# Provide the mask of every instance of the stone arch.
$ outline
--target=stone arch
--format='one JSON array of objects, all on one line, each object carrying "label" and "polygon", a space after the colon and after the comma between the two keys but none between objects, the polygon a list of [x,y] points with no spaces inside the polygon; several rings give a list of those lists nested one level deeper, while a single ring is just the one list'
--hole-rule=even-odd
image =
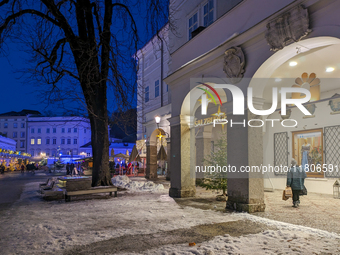
[{"label": "stone arch", "polygon": [[[151,134],[146,144],[147,151],[146,155],[147,155],[146,163],[147,161],[146,168],[146,178],[150,179],[154,179],[158,177],[157,172],[158,164],[157,159],[157,155],[161,145],[165,146],[165,150],[166,150],[167,144],[166,138],[167,134],[163,129],[159,128],[156,128]],[[160,134],[163,137],[159,137]]]},{"label": "stone arch", "polygon": [[297,47],[301,51],[298,53],[303,53],[317,48],[339,44],[340,44],[340,39],[335,37],[325,36],[319,36],[321,37],[316,37],[303,40],[293,43],[281,50],[277,52],[267,59],[257,70],[253,76],[249,84],[249,87],[256,87],[253,92],[253,98],[262,98],[263,96],[264,90],[267,84],[263,80],[259,82],[258,78],[270,78],[274,71],[284,63],[292,58],[297,55]]}]

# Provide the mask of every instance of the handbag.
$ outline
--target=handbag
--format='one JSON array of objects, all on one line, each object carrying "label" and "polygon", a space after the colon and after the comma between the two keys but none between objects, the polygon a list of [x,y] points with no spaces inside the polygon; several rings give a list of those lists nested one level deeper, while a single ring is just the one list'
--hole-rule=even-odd
[{"label": "handbag", "polygon": [[305,186],[304,187],[302,191],[301,189],[300,196],[307,195],[307,190]]},{"label": "handbag", "polygon": [[292,198],[292,191],[291,187],[286,187],[283,191],[282,200],[288,200],[291,196]]}]

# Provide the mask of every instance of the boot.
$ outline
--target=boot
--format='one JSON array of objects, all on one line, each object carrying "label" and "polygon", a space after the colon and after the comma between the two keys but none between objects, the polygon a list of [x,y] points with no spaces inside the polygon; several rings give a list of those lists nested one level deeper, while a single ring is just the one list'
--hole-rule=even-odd
[{"label": "boot", "polygon": [[293,206],[291,207],[297,208],[298,206],[297,205],[297,201],[293,201]]},{"label": "boot", "polygon": [[299,208],[300,202],[300,200],[296,201],[297,208],[298,206]]}]

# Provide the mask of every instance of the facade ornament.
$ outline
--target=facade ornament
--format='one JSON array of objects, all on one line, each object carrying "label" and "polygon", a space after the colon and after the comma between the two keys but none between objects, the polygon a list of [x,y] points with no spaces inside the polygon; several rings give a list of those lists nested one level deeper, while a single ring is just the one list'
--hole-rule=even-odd
[{"label": "facade ornament", "polygon": [[330,114],[339,114],[340,112],[340,95],[336,93],[331,97],[334,99],[329,100],[329,106],[331,107],[332,113]]},{"label": "facade ornament", "polygon": [[226,74],[227,78],[229,78],[230,82],[233,84],[240,82],[243,77],[244,72],[245,72],[244,68],[245,64],[245,57],[241,47],[231,47],[225,51],[224,63],[224,67],[223,70]]},{"label": "facade ornament", "polygon": [[301,5],[298,5],[292,9],[282,14],[278,17],[271,21],[267,25],[267,32],[265,36],[267,41],[270,46],[272,51],[282,50],[284,47],[293,42],[298,42],[309,33],[312,31],[309,27],[309,19],[308,10]]}]

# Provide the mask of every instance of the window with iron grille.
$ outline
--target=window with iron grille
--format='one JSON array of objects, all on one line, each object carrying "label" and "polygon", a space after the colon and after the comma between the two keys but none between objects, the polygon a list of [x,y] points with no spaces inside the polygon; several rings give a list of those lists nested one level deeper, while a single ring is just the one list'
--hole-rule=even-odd
[{"label": "window with iron grille", "polygon": [[325,164],[329,165],[333,165],[334,169],[332,170],[334,171],[326,171],[325,173],[325,177],[332,178],[340,178],[340,171],[335,171],[337,170],[334,166],[337,166],[338,170],[340,167],[340,125],[336,125],[338,126],[329,126],[324,128],[324,150]]},{"label": "window with iron grille", "polygon": [[[280,166],[280,165],[284,166],[288,166],[288,133],[286,132],[283,132],[279,133],[275,133],[274,136],[274,166]],[[285,175],[286,173],[282,171],[283,172],[275,172],[275,175]]]}]

